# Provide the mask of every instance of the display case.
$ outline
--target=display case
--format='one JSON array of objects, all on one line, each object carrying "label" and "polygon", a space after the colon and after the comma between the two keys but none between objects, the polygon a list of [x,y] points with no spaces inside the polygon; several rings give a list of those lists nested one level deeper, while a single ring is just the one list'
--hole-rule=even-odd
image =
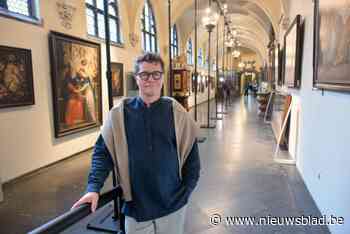
[{"label": "display case", "polygon": [[188,102],[188,97],[190,96],[191,84],[191,71],[184,68],[180,68],[182,69],[174,69],[172,75],[173,73],[173,94],[174,98],[180,102],[187,110],[189,109]]}]

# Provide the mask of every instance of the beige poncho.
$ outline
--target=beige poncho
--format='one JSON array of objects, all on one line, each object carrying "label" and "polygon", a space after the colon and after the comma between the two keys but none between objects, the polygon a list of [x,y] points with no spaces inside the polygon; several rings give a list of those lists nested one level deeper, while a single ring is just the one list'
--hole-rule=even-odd
[{"label": "beige poncho", "polygon": [[[131,98],[126,98],[122,100],[121,104],[115,107],[109,112],[108,117],[103,126],[101,132],[106,145],[112,157],[115,166],[117,177],[117,182],[121,187],[123,191],[123,196],[126,201],[132,201],[129,171],[128,144],[125,131],[124,120],[124,103]],[[179,176],[182,180],[181,170],[194,144],[198,131],[195,123],[188,112],[176,101],[169,97],[161,97],[163,98],[167,98],[172,100],[175,130],[176,136],[179,165]]]}]

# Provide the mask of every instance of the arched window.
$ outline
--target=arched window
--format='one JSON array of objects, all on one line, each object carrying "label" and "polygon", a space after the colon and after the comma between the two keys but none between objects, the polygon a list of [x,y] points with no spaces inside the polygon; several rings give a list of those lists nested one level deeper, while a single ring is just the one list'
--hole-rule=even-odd
[{"label": "arched window", "polygon": [[[100,38],[105,39],[105,35],[104,8],[104,0],[86,0],[86,6],[87,24],[88,34]],[[109,18],[110,40],[116,43],[122,43],[121,33],[120,20],[118,2],[117,0],[109,1],[109,9],[108,7]]]},{"label": "arched window", "polygon": [[38,16],[36,10],[36,6],[38,2],[34,0],[0,0],[0,10],[4,10],[3,14],[8,15],[6,12],[15,13],[15,15],[11,14],[9,15],[11,16],[20,18],[21,15],[36,19],[38,18]]},{"label": "arched window", "polygon": [[178,50],[179,46],[178,45],[178,38],[176,25],[174,25],[171,29],[171,50],[172,54],[171,52],[172,58],[173,58],[179,55]]},{"label": "arched window", "polygon": [[191,65],[193,64],[193,57],[192,42],[190,38],[187,43],[187,63]]},{"label": "arched window", "polygon": [[203,57],[202,50],[200,47],[198,54],[198,64],[199,66],[203,66]]},{"label": "arched window", "polygon": [[155,20],[152,8],[149,1],[147,0],[145,2],[145,3],[142,14],[141,19],[142,43],[142,46],[144,51],[153,52],[157,53],[158,51],[157,38],[157,34]]}]

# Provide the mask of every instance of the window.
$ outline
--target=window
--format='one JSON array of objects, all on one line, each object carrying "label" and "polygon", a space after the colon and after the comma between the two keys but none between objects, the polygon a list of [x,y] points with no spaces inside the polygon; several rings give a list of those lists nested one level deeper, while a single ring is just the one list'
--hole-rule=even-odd
[{"label": "window", "polygon": [[[36,1],[34,0],[0,0],[0,9],[4,14],[15,17],[22,18],[21,15],[24,16],[36,19],[38,19],[38,16],[36,12],[35,6]],[[10,13],[15,13],[15,15],[14,15]]]},{"label": "window", "polygon": [[[86,0],[86,8],[87,24],[87,28],[88,34],[100,38],[105,39],[105,35],[104,8],[104,0]],[[121,44],[122,42],[120,24],[120,20],[118,2],[117,0],[109,1],[109,6],[108,10],[109,18],[110,40],[113,42]]]},{"label": "window", "polygon": [[155,22],[153,11],[150,4],[148,0],[146,0],[145,3],[142,14],[141,19],[142,42],[142,46],[144,51],[153,52],[157,53],[158,52],[157,39],[156,40],[157,34]]},{"label": "window", "polygon": [[198,55],[198,64],[199,66],[203,66],[203,59],[202,50],[200,47]]},{"label": "window", "polygon": [[191,65],[193,64],[193,55],[192,46],[192,42],[190,38],[187,43],[187,63]]},{"label": "window", "polygon": [[172,58],[173,58],[179,55],[178,50],[178,38],[176,25],[174,25],[171,29],[171,52],[172,52],[171,54]]}]

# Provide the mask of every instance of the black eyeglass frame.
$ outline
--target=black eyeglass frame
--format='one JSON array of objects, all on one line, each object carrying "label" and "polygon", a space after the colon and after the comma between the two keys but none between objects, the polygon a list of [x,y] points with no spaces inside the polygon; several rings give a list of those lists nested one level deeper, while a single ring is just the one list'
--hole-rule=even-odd
[{"label": "black eyeglass frame", "polygon": [[164,73],[165,72],[159,71],[155,71],[151,72],[143,71],[144,72],[140,72],[136,74],[138,78],[139,77],[142,81],[148,81],[152,75],[152,79],[155,80],[160,80],[162,77]]}]

